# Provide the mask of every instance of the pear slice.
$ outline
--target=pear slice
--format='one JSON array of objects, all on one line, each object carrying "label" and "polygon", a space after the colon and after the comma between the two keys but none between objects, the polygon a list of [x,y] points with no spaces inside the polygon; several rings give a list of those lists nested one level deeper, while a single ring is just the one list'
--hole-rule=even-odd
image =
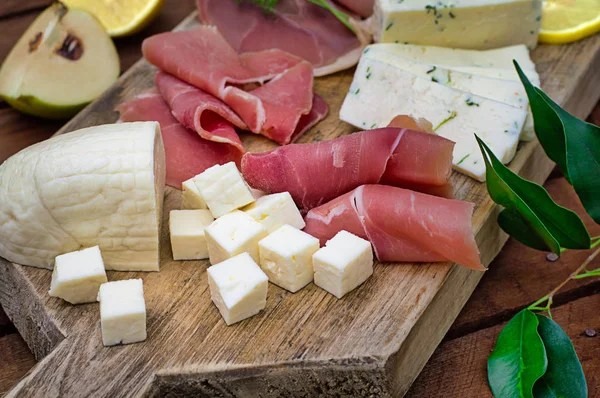
[{"label": "pear slice", "polygon": [[68,9],[59,2],[55,2],[38,17],[14,46],[0,69],[0,96],[16,110],[41,117],[58,119],[71,117],[114,83],[119,75],[120,66],[118,54],[112,41],[100,23],[92,15],[80,10]]}]

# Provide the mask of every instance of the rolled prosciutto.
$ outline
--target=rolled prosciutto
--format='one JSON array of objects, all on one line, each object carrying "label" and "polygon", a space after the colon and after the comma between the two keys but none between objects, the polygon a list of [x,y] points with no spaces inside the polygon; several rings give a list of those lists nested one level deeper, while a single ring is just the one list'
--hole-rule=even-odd
[{"label": "rolled prosciutto", "polygon": [[424,192],[448,197],[452,195],[452,190],[448,180],[452,170],[452,154],[454,143],[440,136],[399,128],[382,128],[352,134],[331,140],[305,144],[293,144],[263,153],[246,153],[242,159],[242,172],[245,179],[251,187],[270,193],[289,191],[298,206],[303,209],[308,210],[325,203],[361,185],[379,183],[418,190]]},{"label": "rolled prosciutto", "polygon": [[304,231],[318,238],[322,245],[342,229],[371,241],[378,260],[388,262],[432,262],[451,261],[476,270],[486,270],[481,263],[472,228],[472,216],[474,205],[468,202],[437,197],[405,189],[381,185],[364,185],[325,204],[311,210],[305,217],[306,225]]}]

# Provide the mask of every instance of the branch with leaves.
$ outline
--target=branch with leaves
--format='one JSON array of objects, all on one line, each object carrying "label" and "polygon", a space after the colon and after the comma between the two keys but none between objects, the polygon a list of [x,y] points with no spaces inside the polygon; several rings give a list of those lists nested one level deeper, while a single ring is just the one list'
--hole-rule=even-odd
[{"label": "branch with leaves", "polygon": [[[552,252],[559,256],[563,252],[570,249],[583,250],[596,249],[587,259],[560,284],[549,293],[515,315],[502,330],[498,337],[495,348],[488,360],[488,379],[490,387],[495,397],[536,398],[587,398],[588,392],[584,373],[571,341],[559,325],[552,320],[551,308],[555,295],[567,284],[573,280],[600,276],[600,268],[589,270],[591,265],[600,253],[600,237],[591,238],[581,218],[574,212],[557,204],[542,186],[522,178],[503,165],[481,139],[477,138],[486,166],[486,182],[490,198],[505,208],[499,213],[498,222],[503,230],[520,242],[535,249]],[[600,134],[600,128],[572,116],[549,98],[542,90],[531,85],[516,61],[515,66],[529,98],[534,120],[536,134],[547,155],[559,166],[579,197],[586,211],[596,223],[600,223]],[[546,316],[535,312],[548,313]]]}]

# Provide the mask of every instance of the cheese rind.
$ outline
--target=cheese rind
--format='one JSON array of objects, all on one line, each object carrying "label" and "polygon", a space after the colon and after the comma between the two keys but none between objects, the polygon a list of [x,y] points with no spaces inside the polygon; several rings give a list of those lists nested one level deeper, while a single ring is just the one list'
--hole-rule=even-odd
[{"label": "cheese rind", "polygon": [[357,287],[367,280],[373,274],[373,257],[372,248],[370,242],[343,230],[335,235],[331,240],[327,241],[325,246],[317,251],[313,256],[314,278],[314,283],[338,298],[342,298],[344,295]]},{"label": "cheese rind", "polygon": [[211,293],[211,298],[228,326],[245,319],[255,315],[265,308],[268,288],[268,280],[267,276],[247,253],[242,253],[223,262],[213,265],[207,269],[208,280]]},{"label": "cheese rind", "polygon": [[209,257],[207,244],[204,229],[215,220],[209,210],[171,210],[169,223],[173,260],[196,260],[205,259]]},{"label": "cheese rind", "polygon": [[263,196],[259,198],[253,203],[243,208],[243,211],[262,224],[269,234],[282,226],[288,224],[296,228],[301,229],[305,227],[305,223],[298,209],[289,192],[282,192]]},{"label": "cheese rind", "polygon": [[204,229],[208,247],[209,257],[211,264],[215,264],[219,263],[244,252],[248,252],[255,262],[259,262],[259,257],[258,242],[267,235],[267,231],[262,225],[247,214],[241,211],[234,211],[217,219]]},{"label": "cheese rind", "polygon": [[182,210],[186,210],[207,209],[207,206],[199,192],[192,178],[192,179],[187,180],[182,183],[182,204],[181,206]]},{"label": "cheese rind", "polygon": [[107,278],[102,258],[98,246],[89,248],[74,252],[64,254],[56,257],[55,263],[52,275],[51,287],[48,294],[53,297],[59,297],[72,304],[90,303],[96,301],[99,291],[100,285],[107,282]]},{"label": "cheese rind", "polygon": [[385,127],[396,115],[407,115],[417,118],[424,118],[433,124],[435,133],[456,142],[453,153],[453,165],[455,169],[480,181],[485,181],[485,164],[475,138],[475,133],[483,140],[503,163],[508,163],[514,156],[527,112],[500,102],[463,92],[419,77],[399,68],[364,56],[357,67],[353,82],[341,108],[340,119],[363,129],[371,129],[377,127]]},{"label": "cheese rind", "polygon": [[284,225],[259,242],[260,266],[271,282],[293,293],[296,292],[308,284],[313,280],[313,274],[312,255],[320,248],[319,240],[304,232],[290,225]]},{"label": "cheese rind", "polygon": [[249,188],[246,184],[233,161],[223,165],[216,165],[209,168],[194,178],[193,180],[200,195],[212,213],[214,217],[218,217],[251,203],[255,200]]},{"label": "cheese rind", "polygon": [[375,41],[387,43],[405,43],[467,49],[489,49],[519,44],[523,44],[532,49],[536,47],[541,22],[542,8],[542,0],[443,0],[428,1],[418,0],[376,0],[374,10],[374,31]]},{"label": "cheese rind", "polygon": [[146,329],[146,309],[143,291],[143,284],[141,279],[125,280],[105,283],[101,285],[98,295],[98,300],[100,304],[101,325],[103,344],[109,346],[120,344],[129,344],[143,341],[147,338]]}]

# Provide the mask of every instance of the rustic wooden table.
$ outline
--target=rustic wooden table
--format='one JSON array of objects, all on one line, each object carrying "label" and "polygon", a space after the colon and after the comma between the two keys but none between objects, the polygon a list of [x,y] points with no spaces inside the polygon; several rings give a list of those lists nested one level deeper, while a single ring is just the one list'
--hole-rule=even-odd
[{"label": "rustic wooden table", "polygon": [[[584,252],[568,252],[557,262],[547,262],[545,254],[527,248],[510,239],[507,245],[492,264],[475,292],[409,392],[409,397],[486,397],[491,396],[486,380],[486,360],[502,327],[511,316],[529,303],[545,295],[569,275],[588,255]],[[600,293],[600,279],[590,279],[570,284],[555,298],[554,318],[561,324],[573,341],[587,377],[590,397],[600,397]],[[22,115],[14,111],[4,103],[0,101],[0,163],[22,148],[49,137],[61,126],[62,122],[49,122]],[[36,364],[35,359],[13,325],[0,308],[0,397],[7,391]],[[115,40],[121,59],[122,72],[126,70],[141,56],[140,44],[145,36],[171,29],[194,9],[194,0],[168,0],[159,18],[141,33],[129,38]],[[36,16],[50,0],[1,0],[0,9],[0,60],[4,59],[13,44]],[[557,172],[550,176],[545,185],[551,194],[560,204],[575,209],[583,217],[593,236],[600,235],[600,227],[584,214],[582,207],[566,180]],[[600,102],[590,118],[600,124]],[[583,332],[587,329],[594,329],[598,335],[590,338]]]}]

